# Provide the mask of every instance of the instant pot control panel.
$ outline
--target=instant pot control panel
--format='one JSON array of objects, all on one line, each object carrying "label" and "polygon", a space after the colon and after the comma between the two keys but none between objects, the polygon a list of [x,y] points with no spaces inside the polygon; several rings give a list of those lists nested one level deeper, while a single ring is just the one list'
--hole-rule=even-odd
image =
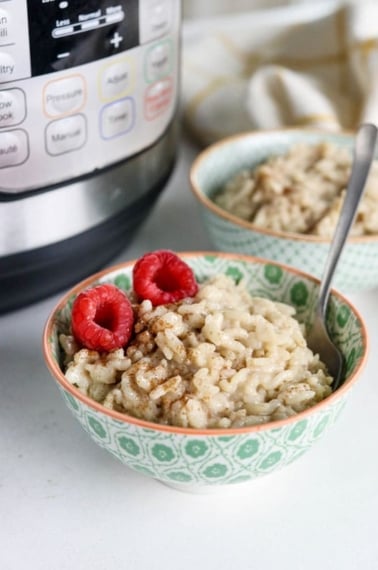
[{"label": "instant pot control panel", "polygon": [[152,145],[166,130],[175,113],[178,94],[178,80],[180,0],[0,0],[0,195],[1,199],[13,198],[100,170],[136,154]]}]

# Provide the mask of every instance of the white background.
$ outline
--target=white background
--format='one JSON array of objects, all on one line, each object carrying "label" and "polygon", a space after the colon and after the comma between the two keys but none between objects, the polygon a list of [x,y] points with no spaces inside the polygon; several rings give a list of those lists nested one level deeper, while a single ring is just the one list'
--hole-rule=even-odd
[{"label": "white background", "polygon": [[[179,492],[131,471],[93,442],[68,410],[44,364],[41,351],[42,328],[60,294],[32,306],[0,317],[0,570],[219,570],[241,569],[320,570],[376,570],[378,566],[378,445],[378,384],[376,371],[378,367],[378,290],[351,297],[366,320],[371,342],[371,351],[367,366],[336,426],[305,455],[289,467],[244,485],[208,495],[193,495]],[[174,175],[156,207],[132,244],[113,263],[134,258],[148,250],[163,247],[179,251],[211,248],[198,214],[199,210],[189,189],[188,168],[197,150],[185,143]]]}]

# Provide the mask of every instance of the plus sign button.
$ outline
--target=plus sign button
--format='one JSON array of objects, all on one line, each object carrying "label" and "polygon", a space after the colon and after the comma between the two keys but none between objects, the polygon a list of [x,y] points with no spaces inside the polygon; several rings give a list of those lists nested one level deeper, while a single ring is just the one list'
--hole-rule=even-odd
[{"label": "plus sign button", "polygon": [[118,49],[124,38],[116,31],[110,40],[110,44],[116,49]]}]

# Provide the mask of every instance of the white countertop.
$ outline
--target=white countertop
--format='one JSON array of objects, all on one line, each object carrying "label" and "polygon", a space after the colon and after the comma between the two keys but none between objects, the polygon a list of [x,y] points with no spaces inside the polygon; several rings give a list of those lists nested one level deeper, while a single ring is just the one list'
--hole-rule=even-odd
[{"label": "white countertop", "polygon": [[[68,410],[44,364],[41,351],[41,335],[46,318],[60,295],[0,318],[0,570],[164,570],[228,570],[232,568],[268,570],[275,568],[282,570],[376,570],[378,566],[378,450],[378,382],[376,372],[378,368],[378,295],[376,291],[350,296],[366,320],[371,340],[370,357],[362,377],[338,422],[328,435],[297,462],[277,473],[211,495],[194,495],[178,492],[128,469],[92,441]],[[178,250],[211,249],[188,184],[188,167],[197,150],[184,145],[175,173],[154,210],[130,247],[112,263],[134,258],[149,250],[162,247]]]}]

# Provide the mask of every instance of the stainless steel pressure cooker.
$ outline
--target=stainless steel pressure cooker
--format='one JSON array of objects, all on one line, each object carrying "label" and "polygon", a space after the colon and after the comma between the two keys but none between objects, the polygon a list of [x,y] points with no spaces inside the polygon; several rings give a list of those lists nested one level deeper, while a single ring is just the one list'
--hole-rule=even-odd
[{"label": "stainless steel pressure cooker", "polygon": [[151,208],[173,169],[177,145],[177,120],[180,17],[180,0],[0,0],[0,313],[31,303],[69,285],[100,267],[124,247]]}]

